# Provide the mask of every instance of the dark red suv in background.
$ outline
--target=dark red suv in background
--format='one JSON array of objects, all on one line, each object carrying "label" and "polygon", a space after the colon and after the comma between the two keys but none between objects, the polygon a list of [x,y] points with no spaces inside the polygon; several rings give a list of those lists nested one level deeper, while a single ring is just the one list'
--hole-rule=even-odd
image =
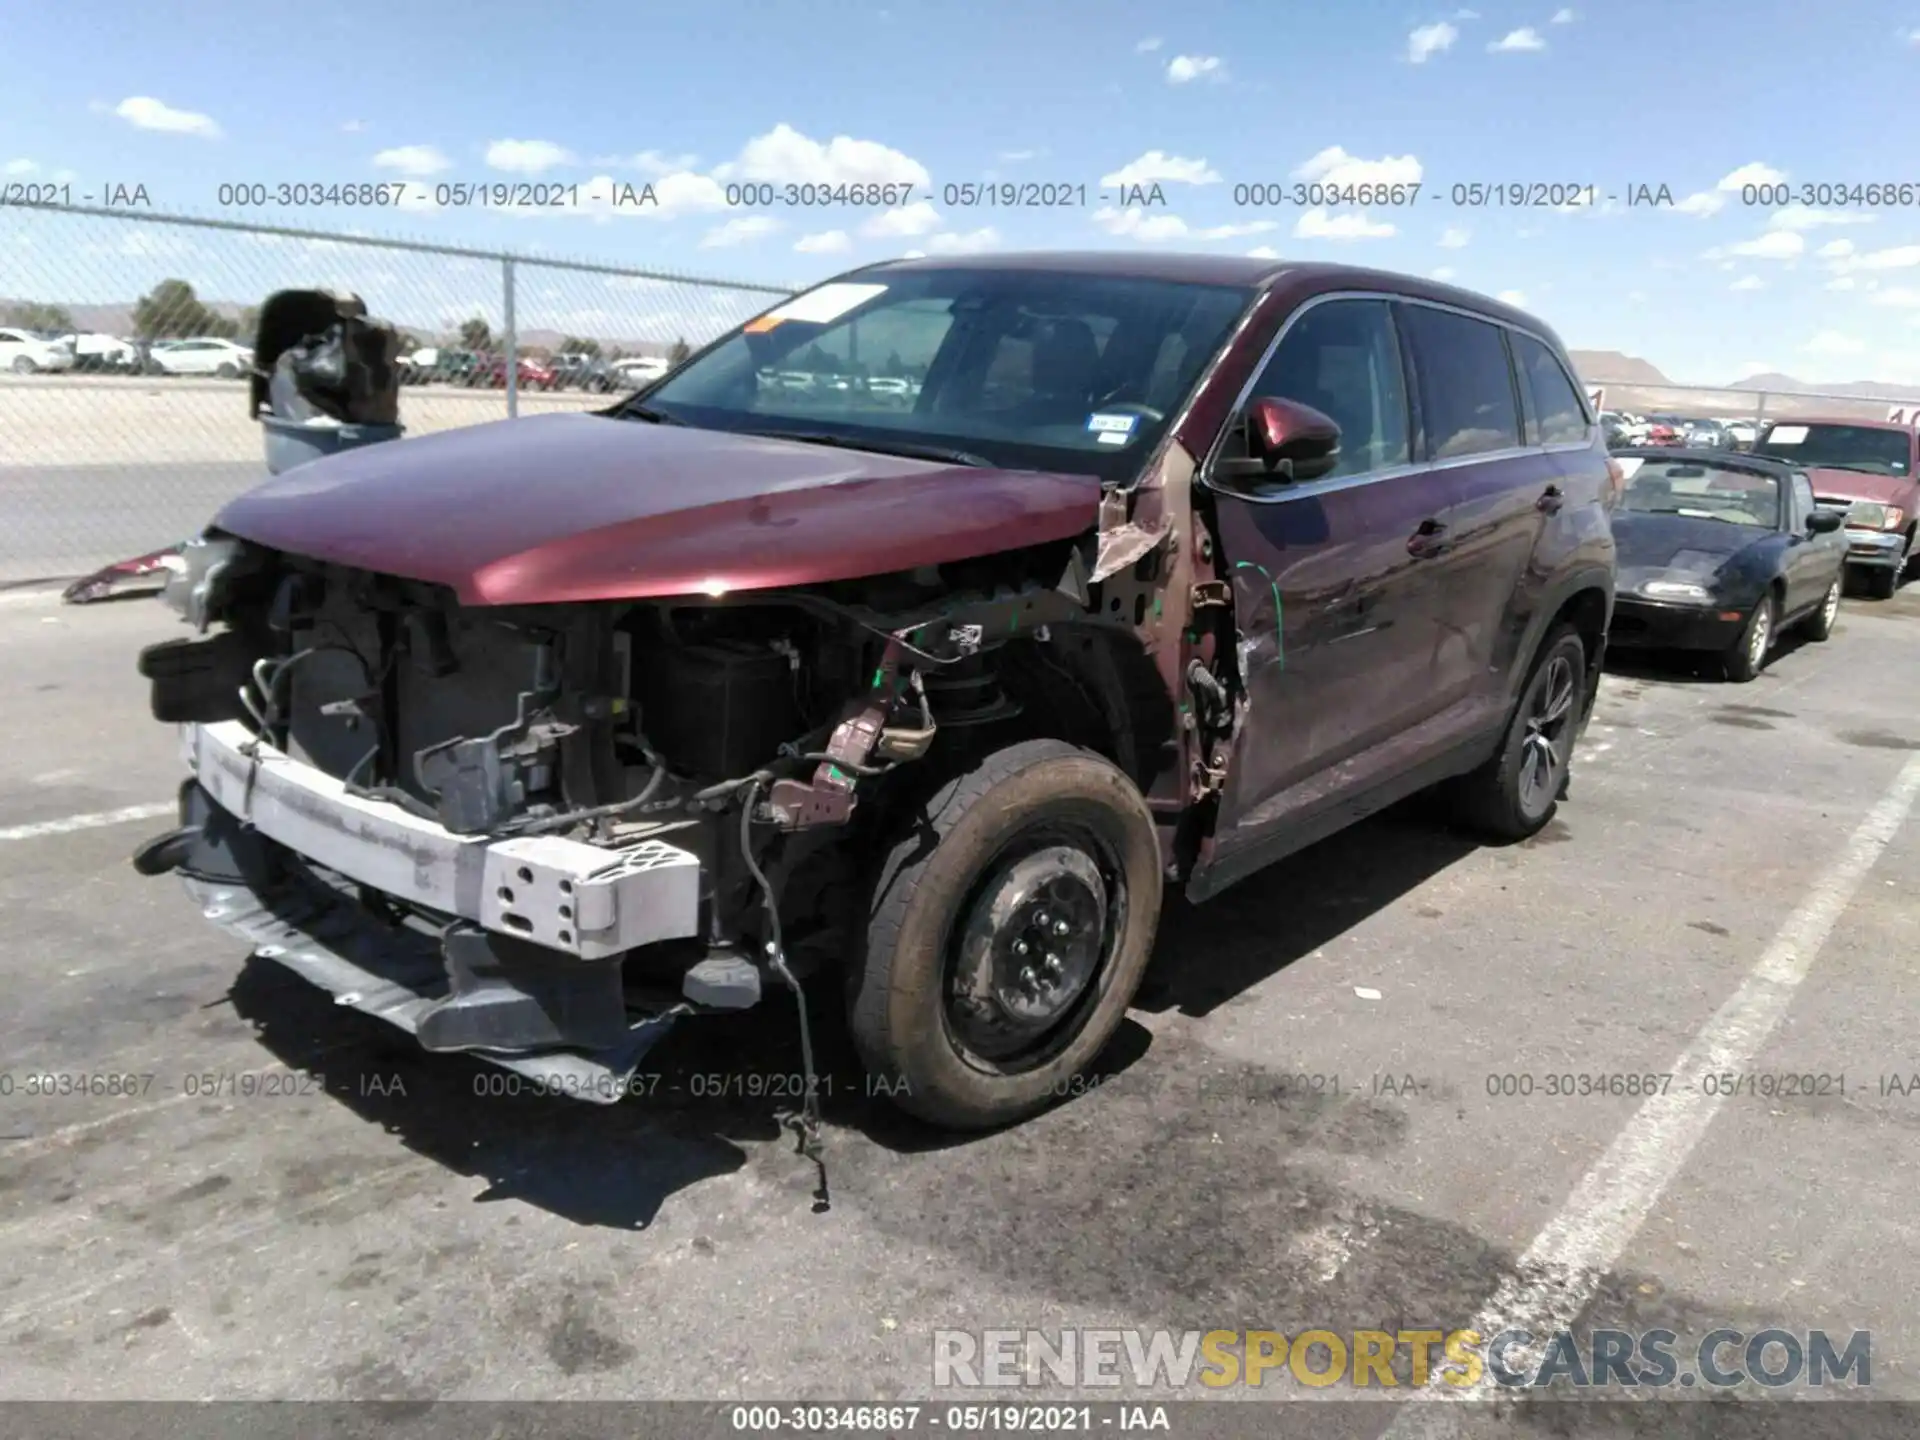
[{"label": "dark red suv in background", "polygon": [[[1444,784],[1463,817],[1502,841],[1534,834],[1552,817],[1594,697],[1614,596],[1613,467],[1559,340],[1532,316],[1483,297],[1398,274],[1239,258],[1098,253],[888,262],[776,305],[611,409],[469,427],[321,458],[227,506],[168,592],[208,638],[169,642],[144,656],[158,718],[187,724],[182,827],[141,850],[144,871],[181,870],[203,910],[308,979],[444,1051],[467,1051],[585,1099],[617,1100],[646,1049],[684,1016],[740,1009],[818,979],[839,995],[880,1092],[937,1123],[972,1128],[1020,1118],[1062,1096],[1113,1035],[1148,963],[1167,883],[1199,899],[1417,789]],[[915,377],[913,397],[815,379],[863,374]]]}]

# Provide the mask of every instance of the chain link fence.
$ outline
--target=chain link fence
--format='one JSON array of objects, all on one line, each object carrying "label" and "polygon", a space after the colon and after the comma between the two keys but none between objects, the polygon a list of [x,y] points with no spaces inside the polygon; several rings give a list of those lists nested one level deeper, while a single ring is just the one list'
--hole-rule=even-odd
[{"label": "chain link fence", "polygon": [[1873,386],[1873,393],[1759,390],[1662,383],[1656,384],[1594,376],[1584,378],[1589,394],[1600,392],[1601,408],[1644,416],[1672,416],[1687,420],[1744,420],[1757,423],[1820,418],[1836,420],[1881,421],[1893,418],[1909,425],[1920,410],[1920,386],[1904,393],[1898,386]]},{"label": "chain link fence", "polygon": [[512,417],[601,406],[662,372],[669,363],[792,293],[791,288],[691,278],[609,265],[384,238],[82,207],[0,209],[0,582],[0,586],[71,577],[175,543],[198,530],[224,502],[265,477],[261,428],[249,416],[247,375],[257,306],[280,288],[329,288],[353,292],[402,333],[401,421],[409,437]]}]

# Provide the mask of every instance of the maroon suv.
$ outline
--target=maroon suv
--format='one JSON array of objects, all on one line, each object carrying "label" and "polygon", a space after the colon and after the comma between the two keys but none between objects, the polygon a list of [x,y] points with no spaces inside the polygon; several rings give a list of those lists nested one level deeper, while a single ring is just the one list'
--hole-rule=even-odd
[{"label": "maroon suv", "polygon": [[[1498,840],[1532,835],[1553,815],[1592,702],[1613,600],[1615,469],[1554,333],[1517,309],[1420,279],[1331,265],[1104,253],[893,262],[860,270],[774,307],[612,409],[474,426],[322,458],[231,503],[188,555],[168,594],[201,633],[145,652],[156,716],[186,725],[182,824],[135,857],[147,874],[178,870],[205,913],[339,999],[414,1033],[427,1050],[472,1052],[558,1093],[617,1100],[646,1048],[682,1019],[756,1005],[768,987],[844,994],[853,1038],[884,1093],[938,1124],[978,1128],[1025,1116],[1065,1092],[1113,1035],[1148,963],[1167,885],[1199,900],[1412,791],[1443,784],[1461,815]],[[913,400],[818,376],[907,377]]]}]

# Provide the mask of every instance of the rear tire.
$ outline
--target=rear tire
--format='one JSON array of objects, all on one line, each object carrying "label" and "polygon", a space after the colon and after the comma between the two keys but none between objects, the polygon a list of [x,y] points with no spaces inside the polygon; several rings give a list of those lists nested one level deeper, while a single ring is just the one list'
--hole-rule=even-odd
[{"label": "rear tire", "polygon": [[1869,572],[1867,580],[1867,592],[1870,598],[1877,600],[1888,600],[1893,598],[1896,593],[1900,579],[1899,572],[1892,568],[1877,568]]},{"label": "rear tire", "polygon": [[24,376],[36,373],[38,367],[32,359],[24,354],[15,358],[11,366],[13,373]]},{"label": "rear tire", "polygon": [[216,377],[229,380],[238,378],[239,372],[237,368],[230,363],[223,363],[216,370]]},{"label": "rear tire", "polygon": [[1831,636],[1840,606],[1842,588],[1842,578],[1836,576],[1818,608],[1801,625],[1802,633],[1810,640],[1817,642],[1825,641]]},{"label": "rear tire", "polygon": [[913,814],[883,862],[872,896],[864,954],[849,981],[849,1025],[857,1048],[878,1089],[907,1112],[945,1128],[979,1131],[1037,1114],[1067,1092],[1113,1037],[1144,973],[1154,943],[1162,897],[1161,856],[1153,817],[1134,782],[1106,759],[1060,741],[1035,739],[999,750],[944,785]]},{"label": "rear tire", "polygon": [[1462,822],[1495,842],[1509,843],[1529,838],[1548,825],[1569,780],[1573,746],[1586,704],[1588,679],[1586,646],[1573,626],[1562,624],[1550,632],[1530,670],[1498,752],[1481,768],[1457,779],[1450,788],[1451,811]]},{"label": "rear tire", "polygon": [[1724,656],[1723,662],[1726,678],[1733,683],[1751,682],[1763,670],[1774,643],[1778,607],[1776,597],[1769,590],[1756,605],[1735,641]]}]

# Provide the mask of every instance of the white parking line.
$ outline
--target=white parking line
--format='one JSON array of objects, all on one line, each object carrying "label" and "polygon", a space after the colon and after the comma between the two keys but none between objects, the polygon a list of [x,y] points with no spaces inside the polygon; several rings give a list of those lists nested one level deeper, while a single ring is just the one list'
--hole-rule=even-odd
[{"label": "white parking line", "polygon": [[63,590],[58,588],[24,590],[0,592],[0,606],[22,604],[42,604],[55,602],[63,595]]},{"label": "white parking line", "polygon": [[0,842],[30,840],[43,837],[117,825],[177,813],[177,802],[169,801],[130,806],[110,811],[76,815],[53,820],[0,828]]},{"label": "white parking line", "polygon": [[[1746,1068],[1776,1027],[1838,919],[1912,810],[1920,785],[1920,755],[1913,756],[1853,834],[1844,851],[1816,882],[1731,998],[1710,1019],[1671,1067],[1671,1087],[1643,1104],[1525,1253],[1470,1326],[1485,1342],[1506,1331],[1522,1330],[1543,1341],[1579,1316],[1687,1160],[1725,1099],[1698,1087],[1703,1074]],[[1450,1406],[1417,1404],[1402,1410],[1380,1440],[1458,1435],[1464,1422]],[[1436,1373],[1419,1400],[1489,1400],[1499,1389],[1489,1375],[1472,1385],[1449,1384]],[[1509,1350],[1511,1367],[1523,1371],[1540,1346]]]}]

